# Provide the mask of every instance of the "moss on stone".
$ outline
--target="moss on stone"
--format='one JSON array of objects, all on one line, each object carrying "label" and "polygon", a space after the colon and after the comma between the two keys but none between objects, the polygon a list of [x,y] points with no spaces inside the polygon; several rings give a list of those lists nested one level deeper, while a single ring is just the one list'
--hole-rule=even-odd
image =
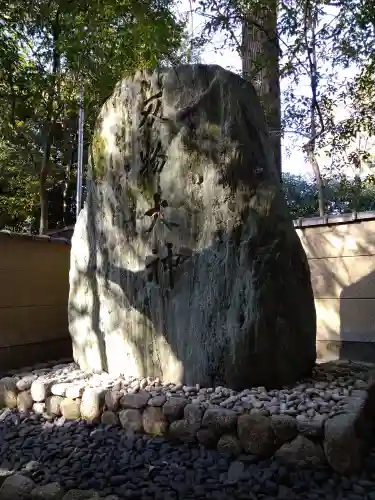
[{"label": "moss on stone", "polygon": [[153,180],[150,176],[144,175],[140,181],[139,186],[139,190],[142,196],[146,199],[148,203],[153,204],[154,200],[155,189]]},{"label": "moss on stone", "polygon": [[128,184],[126,187],[125,192],[126,200],[130,205],[135,206],[136,204],[137,196],[135,190]]},{"label": "moss on stone", "polygon": [[104,174],[105,170],[105,163],[106,155],[107,143],[106,139],[102,137],[98,132],[94,136],[92,145],[93,159],[92,166],[93,164],[93,172],[96,178],[102,178]]},{"label": "moss on stone", "polygon": [[121,150],[124,142],[123,140],[123,136],[118,130],[115,134],[115,143],[118,149]]},{"label": "moss on stone", "polygon": [[153,184],[151,180],[143,179],[138,186],[132,186],[129,184],[127,185],[125,193],[126,198],[129,204],[135,207],[137,203],[137,199],[140,195],[144,197],[148,203],[152,206],[154,202],[154,189]]},{"label": "moss on stone", "polygon": [[189,163],[191,170],[195,173],[201,173],[202,167],[202,158],[199,152],[197,151],[191,150],[193,151],[189,151]]},{"label": "moss on stone", "polygon": [[221,129],[219,125],[212,123],[208,123],[210,122],[204,124],[202,132],[203,139],[205,137],[209,138],[213,138],[217,139],[220,138],[221,134]]}]

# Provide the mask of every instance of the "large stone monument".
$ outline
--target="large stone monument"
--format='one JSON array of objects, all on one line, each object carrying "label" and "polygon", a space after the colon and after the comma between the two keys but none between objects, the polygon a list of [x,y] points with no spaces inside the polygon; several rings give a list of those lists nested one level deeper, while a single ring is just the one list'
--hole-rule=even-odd
[{"label": "large stone monument", "polygon": [[186,65],[175,68],[139,72],[132,78],[121,81],[101,110],[92,142],[87,199],[76,224],[72,243],[70,276],[69,321],[75,359],[83,369],[138,376],[159,376],[165,381],[210,386],[219,384],[237,389],[256,384],[274,386],[290,382],[308,373],[315,363],[316,317],[308,263],[288,211],[274,164],[264,117],[254,87],[239,76],[214,65]]}]

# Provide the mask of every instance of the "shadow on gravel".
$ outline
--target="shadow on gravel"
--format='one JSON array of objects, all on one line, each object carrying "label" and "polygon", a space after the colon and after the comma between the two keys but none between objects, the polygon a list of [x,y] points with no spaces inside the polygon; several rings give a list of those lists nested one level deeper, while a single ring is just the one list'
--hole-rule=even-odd
[{"label": "shadow on gravel", "polygon": [[327,468],[313,469],[291,469],[273,460],[260,460],[253,456],[247,456],[246,460],[234,459],[196,445],[177,445],[160,438],[149,438],[139,435],[132,435],[119,428],[91,424],[81,421],[64,422],[60,418],[51,423],[36,415],[23,416],[15,411],[4,410],[1,416],[0,429],[0,474],[4,476],[8,471],[19,472],[30,477],[39,485],[57,481],[66,489],[96,490],[103,496],[113,494],[123,499],[144,500],[198,500],[202,499],[229,500],[237,499],[264,500],[278,499],[291,500],[300,498],[314,500],[324,499],[375,500],[375,456],[371,457],[361,476],[342,477]]}]

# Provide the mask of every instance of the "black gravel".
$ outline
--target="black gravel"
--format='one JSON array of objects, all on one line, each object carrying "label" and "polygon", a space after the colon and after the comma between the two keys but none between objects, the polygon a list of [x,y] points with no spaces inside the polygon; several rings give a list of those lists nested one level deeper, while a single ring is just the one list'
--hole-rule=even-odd
[{"label": "black gravel", "polygon": [[327,468],[315,469],[297,469],[288,468],[274,460],[261,460],[253,456],[245,456],[234,459],[196,445],[177,445],[161,438],[149,438],[137,435],[130,435],[118,428],[99,425],[91,425],[82,421],[76,422],[48,421],[36,415],[25,417],[14,411],[4,410],[0,416],[0,467],[27,475],[40,485],[57,481],[66,489],[93,489],[104,495],[115,494],[124,499],[157,500],[197,500],[201,499],[230,500],[236,499],[265,500],[279,499],[290,500],[296,499],[321,500],[341,499],[350,500],[375,500],[375,454],[371,457],[360,476],[342,477]]}]

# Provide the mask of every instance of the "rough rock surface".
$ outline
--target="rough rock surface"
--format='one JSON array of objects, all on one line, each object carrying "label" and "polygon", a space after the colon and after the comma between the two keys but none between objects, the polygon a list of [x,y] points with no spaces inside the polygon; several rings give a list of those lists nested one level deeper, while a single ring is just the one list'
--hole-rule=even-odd
[{"label": "rough rock surface", "polygon": [[19,474],[14,474],[14,475],[7,477],[4,481],[0,489],[0,496],[1,500],[28,500],[31,492],[34,488],[35,484],[32,480]]},{"label": "rough rock surface", "polygon": [[56,482],[52,483],[49,483],[42,486],[38,486],[33,489],[30,496],[31,500],[60,500],[64,495],[62,487]]},{"label": "rough rock surface", "polygon": [[323,449],[319,443],[316,443],[301,435],[299,435],[291,442],[283,444],[275,454],[275,457],[287,463],[297,466],[306,466],[310,465],[314,466],[323,465],[326,461]]},{"label": "rough rock surface", "polygon": [[347,403],[343,408],[343,412],[333,416],[325,421],[325,435],[324,448],[327,459],[331,467],[337,472],[343,474],[353,473],[360,471],[365,458],[374,444],[375,428],[375,383],[373,382],[367,391],[359,390],[353,392]]},{"label": "rough rock surface", "polygon": [[267,457],[272,455],[277,448],[276,444],[276,437],[272,429],[271,420],[265,416],[259,415],[244,414],[238,417],[237,426],[237,432],[239,440],[245,452]]},{"label": "rough rock surface", "polygon": [[236,389],[256,385],[276,386],[293,381],[309,373],[315,362],[316,316],[307,260],[287,209],[273,160],[263,114],[253,87],[240,77],[217,66],[193,65],[136,74],[120,82],[100,113],[91,148],[91,169],[86,202],[77,222],[72,240],[69,307],[69,320],[75,359],[82,368],[136,376],[159,376],[171,382],[209,386],[220,384]]}]

